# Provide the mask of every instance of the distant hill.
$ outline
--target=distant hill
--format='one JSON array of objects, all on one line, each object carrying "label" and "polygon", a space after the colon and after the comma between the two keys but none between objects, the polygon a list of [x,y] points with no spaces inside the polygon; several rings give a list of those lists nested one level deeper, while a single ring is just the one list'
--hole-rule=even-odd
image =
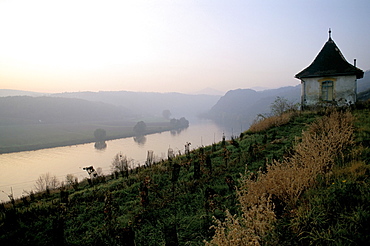
[{"label": "distant hill", "polygon": [[358,92],[358,100],[362,101],[369,100],[370,98],[370,70],[369,70],[364,73],[364,77],[362,79],[358,80],[357,86]]},{"label": "distant hill", "polygon": [[194,94],[199,95],[199,94],[202,95],[202,94],[205,95],[216,95],[221,96],[225,94],[224,92],[216,90],[216,89],[211,88],[207,87],[208,88],[205,88],[201,90],[194,93]]},{"label": "distant hill", "polygon": [[66,98],[48,97],[13,96],[15,97],[0,97],[0,125],[17,124],[69,123],[75,123],[96,121],[119,120],[123,121],[126,118],[132,117],[131,111],[121,106],[120,107],[99,102],[91,102],[86,100]]},{"label": "distant hill", "polygon": [[71,92],[48,94],[26,91],[0,89],[0,97],[13,96],[35,96],[33,97],[43,96],[69,98],[81,99],[93,102],[100,102],[126,108],[128,109],[136,115],[162,116],[163,110],[170,110],[172,117],[185,117],[190,119],[210,110],[212,106],[216,104],[223,93],[214,90],[208,89],[201,93],[192,95],[172,92],[172,93],[143,92],[121,91],[108,91],[92,92],[88,91],[82,92]]},{"label": "distant hill", "polygon": [[160,116],[162,115],[163,110],[170,110],[172,117],[182,117],[191,118],[210,110],[213,105],[215,105],[221,96],[213,95],[193,95],[177,93],[165,93],[143,92],[119,91],[101,91],[99,92],[77,92],[53,94],[52,96],[55,96],[67,98],[78,98],[91,101],[100,102],[111,104],[118,106],[123,106],[129,109],[136,114]]},{"label": "distant hill", "polygon": [[[300,103],[300,85],[293,87],[285,87],[260,91],[256,89],[244,89],[230,90],[223,97],[221,92],[208,88],[198,92],[194,95],[178,93],[133,92],[129,91],[72,92],[64,93],[50,94],[50,97],[56,97],[81,99],[96,103],[99,102],[117,107],[125,108],[127,114],[129,110],[136,115],[142,115],[161,116],[163,111],[167,109],[171,111],[172,117],[181,117],[192,118],[196,116],[201,115],[214,120],[220,123],[227,124],[232,123],[239,127],[242,125],[246,127],[254,120],[257,114],[264,114],[269,112],[271,103],[273,103],[277,96],[283,97],[291,101]],[[370,69],[364,73],[364,78],[358,80],[358,91],[360,100],[369,98],[370,92]],[[34,92],[0,89],[0,97],[19,95],[36,96],[41,96],[46,94]],[[114,112],[112,108],[106,112]]]},{"label": "distant hill", "polygon": [[27,91],[17,90],[5,89],[0,89],[0,97],[15,96],[45,96],[50,94],[37,92]]},{"label": "distant hill", "polygon": [[285,87],[261,91],[257,91],[250,89],[240,89],[228,91],[211,109],[211,110],[204,116],[222,124],[228,125],[233,124],[233,127],[239,128],[241,127],[245,129],[251,124],[258,114],[265,114],[270,112],[270,106],[278,96],[283,97],[295,103],[300,103],[300,85],[293,87]]},{"label": "distant hill", "polygon": [[370,90],[370,70],[368,70],[364,72],[364,77],[361,79],[357,80],[357,87],[358,93],[364,92],[368,90]]},{"label": "distant hill", "polygon": [[362,93],[358,93],[358,101],[365,101],[370,99],[370,88],[369,90],[361,92]]}]

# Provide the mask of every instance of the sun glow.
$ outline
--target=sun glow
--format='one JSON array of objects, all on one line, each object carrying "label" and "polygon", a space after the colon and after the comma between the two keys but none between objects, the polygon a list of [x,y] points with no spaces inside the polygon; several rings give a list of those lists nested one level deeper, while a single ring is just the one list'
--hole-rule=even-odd
[{"label": "sun glow", "polygon": [[[189,0],[0,0],[0,89],[15,89],[48,92],[88,90],[129,90],[167,92],[171,91],[193,93],[208,87],[223,91],[240,88],[262,87],[269,88],[299,84],[293,75],[310,61],[325,40],[328,26],[337,27],[336,41],[340,43],[353,37],[361,36],[355,46],[352,41],[342,44],[341,49],[350,57],[356,57],[362,69],[369,67],[369,55],[363,49],[369,42],[369,35],[363,35],[364,28],[358,23],[369,23],[368,4],[358,5],[351,15],[344,6],[354,6],[349,3],[339,6],[331,0],[323,7],[322,2],[294,4],[271,0],[258,2],[241,0],[232,1],[214,0],[193,1]],[[301,18],[300,9],[317,12],[318,18]],[[339,12],[329,20],[324,18],[326,7],[333,8],[331,12]],[[356,28],[346,28],[346,25],[354,26],[350,20],[356,20]],[[309,34],[309,38],[297,40],[297,37]]]},{"label": "sun glow", "polygon": [[[109,1],[9,1],[7,12],[0,10],[0,22],[9,24],[0,26],[0,32],[7,36],[1,39],[1,46],[7,48],[0,50],[0,55],[7,65],[23,66],[24,70],[28,66],[52,69],[80,69],[113,65],[137,63],[153,59],[154,54],[152,45],[155,45],[155,36],[151,27],[151,16],[148,11],[133,4],[128,4],[124,1],[113,2]],[[146,42],[149,38],[153,43]]]}]

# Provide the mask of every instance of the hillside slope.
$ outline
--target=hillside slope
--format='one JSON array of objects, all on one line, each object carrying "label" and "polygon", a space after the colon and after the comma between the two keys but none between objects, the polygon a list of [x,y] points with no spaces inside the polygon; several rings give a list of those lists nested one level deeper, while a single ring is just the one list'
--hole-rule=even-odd
[{"label": "hillside slope", "polygon": [[[37,194],[0,206],[0,244],[5,245],[45,245],[49,244],[82,245],[134,245],[184,245],[203,245],[205,240],[218,245],[244,245],[251,239],[262,245],[334,245],[338,244],[365,245],[370,239],[370,209],[367,205],[370,201],[369,165],[370,161],[370,105],[365,104],[351,113],[330,111],[306,112],[281,115],[281,120],[268,120],[260,122],[264,127],[256,127],[252,129],[265,129],[245,132],[239,137],[194,150],[185,155],[178,155],[166,161],[128,171],[117,172],[101,179],[94,184],[69,182],[70,186]],[[254,194],[262,199],[256,201],[247,195]],[[315,145],[325,147],[315,150]],[[297,165],[302,158],[304,165]],[[266,190],[271,196],[264,196]]]}]

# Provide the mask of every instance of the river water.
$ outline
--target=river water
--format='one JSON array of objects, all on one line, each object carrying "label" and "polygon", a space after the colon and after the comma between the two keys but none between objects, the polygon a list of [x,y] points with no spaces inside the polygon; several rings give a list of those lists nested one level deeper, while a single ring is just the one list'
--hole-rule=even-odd
[{"label": "river water", "polygon": [[0,154],[0,202],[9,201],[8,195],[13,194],[15,198],[19,198],[34,189],[37,180],[40,175],[48,173],[57,177],[59,181],[65,181],[66,174],[72,174],[81,180],[88,177],[88,173],[81,168],[92,165],[95,169],[100,167],[104,174],[110,174],[112,160],[117,153],[121,153],[134,160],[135,165],[144,165],[149,150],[153,151],[155,157],[160,158],[167,158],[167,153],[169,148],[173,149],[175,153],[179,152],[184,153],[185,145],[187,142],[191,143],[190,148],[191,149],[221,141],[223,135],[229,140],[232,134],[239,135],[242,129],[237,130],[219,126],[211,121],[199,121],[195,123],[191,123],[189,127],[177,133],[171,132],[165,132],[148,135],[139,141],[133,137],[107,141],[107,146],[104,150],[99,150],[94,147],[94,143],[38,150],[4,154]]}]

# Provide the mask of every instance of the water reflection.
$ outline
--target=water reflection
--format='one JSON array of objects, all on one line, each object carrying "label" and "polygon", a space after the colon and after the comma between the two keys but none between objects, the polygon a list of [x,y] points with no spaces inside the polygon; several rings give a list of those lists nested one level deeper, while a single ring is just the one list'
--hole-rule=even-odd
[{"label": "water reflection", "polygon": [[178,128],[170,131],[171,135],[174,136],[178,135],[179,134],[184,130],[188,128],[189,127],[181,127],[183,128]]},{"label": "water reflection", "polygon": [[94,145],[95,149],[99,150],[103,150],[106,149],[107,145],[105,141],[98,141],[97,143],[96,141]]},{"label": "water reflection", "polygon": [[139,135],[134,137],[133,136],[134,141],[139,145],[145,145],[145,144],[147,140],[145,136],[143,135]]}]

